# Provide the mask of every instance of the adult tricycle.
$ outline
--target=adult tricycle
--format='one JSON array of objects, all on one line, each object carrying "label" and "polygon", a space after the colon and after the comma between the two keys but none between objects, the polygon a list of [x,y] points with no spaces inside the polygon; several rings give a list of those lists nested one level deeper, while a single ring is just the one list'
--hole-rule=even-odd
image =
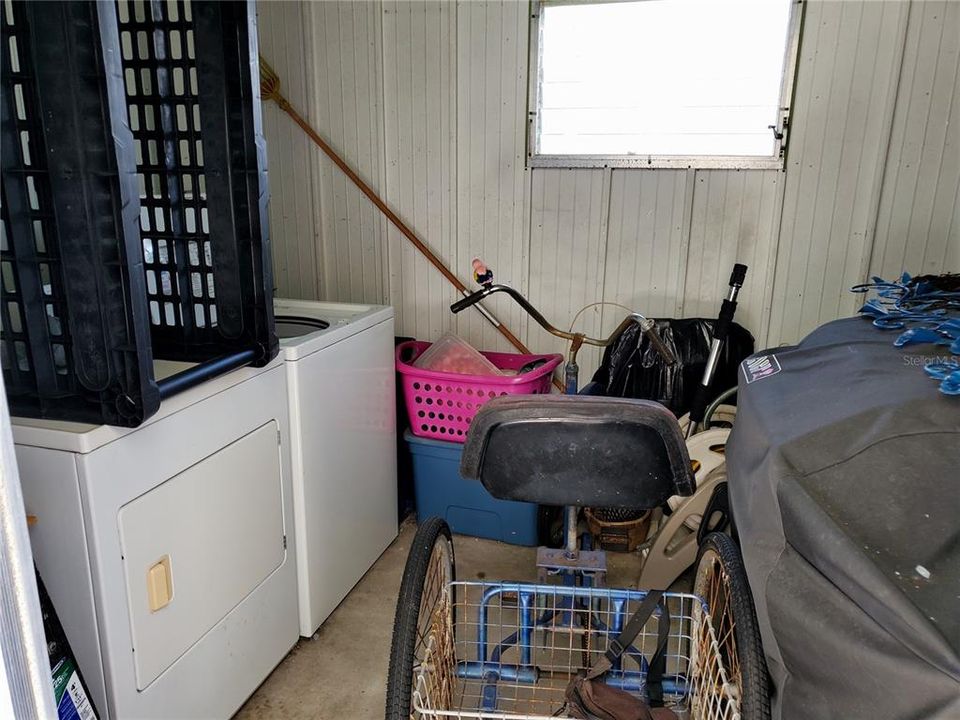
[{"label": "adult tricycle", "polygon": [[[482,718],[500,720],[584,717],[571,702],[572,683],[582,674],[638,698],[660,718],[667,709],[680,718],[769,718],[767,681],[751,598],[736,546],[724,535],[708,534],[703,544],[694,594],[605,587],[578,561],[583,549],[568,546],[556,554],[547,578],[561,582],[456,581],[452,536],[444,520],[434,517],[421,525],[410,550],[398,600],[388,680],[386,718]],[[485,405],[474,418],[463,453],[461,475],[479,480],[494,498],[575,507],[654,508],[673,496],[693,492],[693,475],[680,427],[672,414],[655,402],[614,398],[540,395],[496,398]]]}]

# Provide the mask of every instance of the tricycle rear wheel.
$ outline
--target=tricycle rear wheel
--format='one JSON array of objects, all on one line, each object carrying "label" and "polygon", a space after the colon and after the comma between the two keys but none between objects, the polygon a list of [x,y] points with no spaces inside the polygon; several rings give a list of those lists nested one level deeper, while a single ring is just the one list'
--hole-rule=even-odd
[{"label": "tricycle rear wheel", "polygon": [[732,538],[720,532],[712,532],[705,537],[699,549],[694,593],[706,601],[723,662],[739,695],[740,717],[744,720],[770,720],[770,707],[768,674],[759,633],[755,609],[740,550]]},{"label": "tricycle rear wheel", "polygon": [[455,566],[454,551],[450,529],[444,519],[435,517],[421,524],[411,546],[403,576],[397,603],[388,674],[385,720],[408,720],[414,716],[414,677],[424,657],[431,624],[434,620],[434,615],[444,600],[449,601],[450,623],[453,619]]}]

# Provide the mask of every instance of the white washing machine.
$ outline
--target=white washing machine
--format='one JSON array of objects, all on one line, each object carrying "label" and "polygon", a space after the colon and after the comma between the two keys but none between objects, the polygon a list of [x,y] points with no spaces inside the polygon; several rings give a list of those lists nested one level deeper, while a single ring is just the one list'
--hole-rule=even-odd
[{"label": "white washing machine", "polygon": [[[13,418],[14,439],[27,512],[36,518],[30,530],[34,556],[101,717],[122,720],[129,718],[229,718],[293,646],[298,638],[296,572],[286,374],[281,356],[265,367],[235,370],[165,400],[157,414],[135,429]],[[191,366],[184,363],[155,363],[157,379]]]},{"label": "white washing machine", "polygon": [[275,306],[276,327],[287,369],[291,434],[291,445],[301,636],[311,636],[397,535],[396,419],[393,308],[386,307],[276,299]]}]

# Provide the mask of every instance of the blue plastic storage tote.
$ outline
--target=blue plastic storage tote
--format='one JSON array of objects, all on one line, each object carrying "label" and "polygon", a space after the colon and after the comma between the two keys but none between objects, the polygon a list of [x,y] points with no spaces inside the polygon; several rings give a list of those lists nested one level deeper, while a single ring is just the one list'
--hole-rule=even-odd
[{"label": "blue plastic storage tote", "polygon": [[455,533],[492,539],[517,545],[534,546],[538,544],[537,524],[538,512],[536,504],[494,499],[479,481],[461,478],[459,470],[463,444],[420,438],[407,432],[404,436],[412,454],[414,484],[418,521],[422,522],[433,516],[443,517]]}]

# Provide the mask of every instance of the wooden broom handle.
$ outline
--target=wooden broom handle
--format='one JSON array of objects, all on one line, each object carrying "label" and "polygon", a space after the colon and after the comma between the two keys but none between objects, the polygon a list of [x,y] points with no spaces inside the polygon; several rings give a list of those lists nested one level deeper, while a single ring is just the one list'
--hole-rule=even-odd
[{"label": "wooden broom handle", "polygon": [[[313,128],[293,107],[279,91],[278,81],[269,91],[264,93],[268,99],[272,99],[307,135],[361,191],[459,292],[465,296],[471,294],[467,288],[391,209]],[[482,313],[508,342],[522,354],[532,354],[530,350],[501,322],[485,309],[479,308]],[[553,383],[562,391],[562,384],[554,377]],[[271,68],[270,73],[276,75]]]}]

